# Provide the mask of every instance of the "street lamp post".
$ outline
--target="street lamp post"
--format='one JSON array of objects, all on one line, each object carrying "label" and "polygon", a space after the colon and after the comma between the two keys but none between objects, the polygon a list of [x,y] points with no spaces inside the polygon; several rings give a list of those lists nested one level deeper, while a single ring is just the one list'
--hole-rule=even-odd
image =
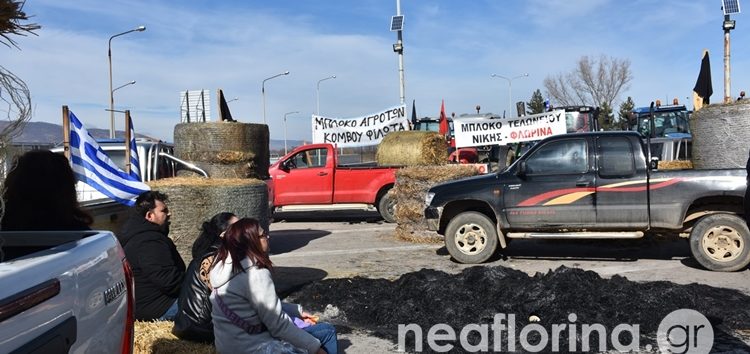
[{"label": "street lamp post", "polygon": [[323,81],[331,79],[335,79],[337,77],[334,75],[318,80],[317,82],[316,89],[316,115],[319,115],[319,93],[320,83]]},{"label": "street lamp post", "polygon": [[110,105],[109,109],[110,113],[110,138],[113,139],[115,138],[114,115],[114,104],[112,78],[112,63],[111,46],[112,40],[116,37],[124,35],[129,33],[138,31],[139,32],[145,31],[146,27],[144,26],[139,26],[139,27],[120,33],[114,35],[109,38],[108,47],[109,76],[110,101]]},{"label": "street lamp post", "polygon": [[114,94],[114,92],[124,87],[135,84],[137,82],[134,80],[122,85],[121,85],[116,88],[115,87],[112,91],[112,94]]},{"label": "street lamp post", "polygon": [[528,77],[529,75],[528,73],[524,73],[524,74],[510,78],[496,74],[491,74],[491,77],[494,77],[501,78],[507,81],[509,86],[509,100],[508,117],[511,117],[512,113],[512,81],[519,78]]},{"label": "street lamp post", "polygon": [[286,72],[281,73],[265,79],[262,82],[262,98],[263,116],[263,120],[264,124],[267,124],[266,118],[265,97],[265,82],[274,78],[281,76],[287,75],[291,72],[287,71],[284,71]]},{"label": "street lamp post", "polygon": [[289,112],[284,114],[283,122],[284,124],[284,152],[285,156],[288,152],[287,149],[287,116],[291,114],[295,114],[300,112],[297,111],[292,111],[294,112]]}]

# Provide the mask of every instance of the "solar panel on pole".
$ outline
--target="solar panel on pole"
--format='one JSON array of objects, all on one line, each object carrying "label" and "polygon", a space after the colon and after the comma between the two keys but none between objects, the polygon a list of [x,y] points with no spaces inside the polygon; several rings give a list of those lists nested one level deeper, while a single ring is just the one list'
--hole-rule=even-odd
[{"label": "solar panel on pole", "polygon": [[739,0],[722,0],[723,5],[723,9],[724,15],[728,15],[733,14],[740,13],[740,9]]},{"label": "solar panel on pole", "polygon": [[391,27],[390,31],[399,31],[403,30],[403,26],[404,16],[402,15],[398,15],[396,16],[392,16]]}]

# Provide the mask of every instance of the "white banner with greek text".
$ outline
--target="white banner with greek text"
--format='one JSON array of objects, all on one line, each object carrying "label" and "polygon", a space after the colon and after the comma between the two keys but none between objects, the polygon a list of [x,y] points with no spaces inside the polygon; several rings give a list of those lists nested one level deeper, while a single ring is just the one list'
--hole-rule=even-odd
[{"label": "white banner with greek text", "polygon": [[335,144],[339,147],[354,147],[374,145],[378,145],[385,135],[391,132],[409,130],[410,128],[409,121],[406,115],[406,105],[397,106],[378,112],[364,116],[351,118],[333,118],[315,115],[312,116],[313,138],[313,143],[328,143]]},{"label": "white banner with greek text", "polygon": [[566,133],[565,110],[555,110],[554,111],[514,118],[493,119],[489,118],[457,118],[453,120],[456,148],[489,145],[503,145],[520,142],[540,140],[549,136]]}]

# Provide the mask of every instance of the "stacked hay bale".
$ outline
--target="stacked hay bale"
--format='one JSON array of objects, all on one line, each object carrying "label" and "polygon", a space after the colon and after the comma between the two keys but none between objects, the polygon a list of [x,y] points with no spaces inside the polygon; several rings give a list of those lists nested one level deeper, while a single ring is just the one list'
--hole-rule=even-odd
[{"label": "stacked hay bale", "polygon": [[[174,135],[176,157],[194,163],[204,170],[213,178],[264,178],[268,177],[269,157],[269,133],[267,125],[232,122],[201,122],[197,123],[182,123],[175,126]],[[189,173],[185,171],[182,175]]]},{"label": "stacked hay bale", "polygon": [[442,242],[442,238],[436,233],[428,230],[424,215],[424,202],[427,191],[434,185],[443,182],[471,176],[478,175],[479,171],[474,166],[458,165],[444,165],[440,166],[419,166],[402,168],[396,172],[396,185],[389,193],[394,193],[397,205],[395,215],[398,224],[396,228],[396,236],[401,239],[417,242]]},{"label": "stacked hay bale", "polygon": [[401,131],[387,134],[378,146],[376,157],[378,165],[383,166],[416,166],[439,165],[445,164],[448,158],[447,147],[445,138],[437,132],[419,131]]},{"label": "stacked hay bale", "polygon": [[750,151],[750,100],[743,100],[729,104],[716,104],[707,106],[692,114],[690,120],[690,124],[692,135],[692,161],[695,168],[700,169],[744,168],[748,159],[748,151]]},{"label": "stacked hay bale", "polygon": [[171,212],[170,237],[175,243],[180,254],[184,260],[192,259],[191,250],[193,242],[199,234],[202,223],[208,220],[214,215],[221,212],[231,212],[240,217],[250,217],[259,220],[264,229],[268,231],[270,218],[268,207],[268,195],[267,186],[263,181],[256,179],[227,179],[176,177],[149,182],[150,188],[168,194],[167,206]]}]

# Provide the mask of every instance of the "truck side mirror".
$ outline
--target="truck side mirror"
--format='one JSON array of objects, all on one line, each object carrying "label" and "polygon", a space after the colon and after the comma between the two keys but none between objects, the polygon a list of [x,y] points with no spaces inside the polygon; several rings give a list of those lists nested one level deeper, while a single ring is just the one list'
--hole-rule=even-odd
[{"label": "truck side mirror", "polygon": [[527,166],[526,161],[520,161],[518,165],[517,173],[517,176],[522,177],[522,178],[526,176],[527,172]]},{"label": "truck side mirror", "polygon": [[289,172],[289,171],[291,168],[291,164],[290,160],[285,160],[281,162],[279,166],[281,170],[286,171],[284,172]]},{"label": "truck side mirror", "polygon": [[649,164],[649,168],[652,170],[656,170],[658,169],[658,165],[659,159],[658,157],[652,157],[650,162]]}]

